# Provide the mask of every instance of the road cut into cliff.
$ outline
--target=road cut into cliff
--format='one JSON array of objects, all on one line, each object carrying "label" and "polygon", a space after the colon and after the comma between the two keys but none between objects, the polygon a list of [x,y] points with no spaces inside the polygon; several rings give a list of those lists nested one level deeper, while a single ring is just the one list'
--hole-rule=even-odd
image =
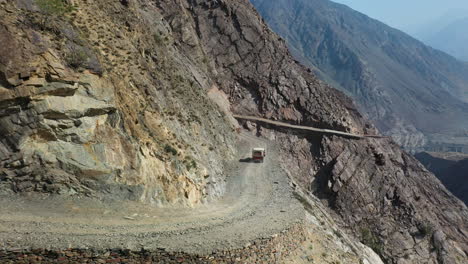
[{"label": "road cut into cliff", "polygon": [[[38,199],[33,197],[17,196],[1,197],[0,210],[0,259],[18,259],[18,254],[23,254],[26,261],[30,257],[54,262],[61,257],[69,261],[121,259],[124,251],[129,263],[143,259],[171,263],[176,258],[184,259],[189,262],[232,261],[262,262],[277,261],[281,256],[298,246],[305,236],[302,224],[304,220],[304,208],[294,197],[286,174],[280,167],[275,145],[270,142],[242,133],[239,137],[239,153],[237,159],[230,161],[225,195],[218,200],[194,208],[172,207],[159,208],[135,202],[96,201],[90,198],[73,198],[53,197]],[[267,147],[268,155],[264,163],[249,163],[251,147]]]},{"label": "road cut into cliff", "polygon": [[362,134],[363,135],[346,132],[342,131],[327,129],[318,128],[309,126],[295,125],[284,122],[276,121],[258,117],[250,116],[237,115],[233,115],[234,118],[242,120],[246,120],[250,121],[259,122],[276,126],[283,127],[290,129],[309,131],[309,132],[327,135],[334,135],[343,137],[348,138],[356,139],[373,138],[391,138],[387,136],[375,135]]}]

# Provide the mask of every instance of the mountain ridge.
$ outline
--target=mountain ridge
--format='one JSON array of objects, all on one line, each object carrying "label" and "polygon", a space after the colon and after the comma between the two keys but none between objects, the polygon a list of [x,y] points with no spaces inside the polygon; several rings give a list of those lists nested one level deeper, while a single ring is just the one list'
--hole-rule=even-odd
[{"label": "mountain ridge", "polygon": [[[316,70],[319,75],[356,100],[360,110],[366,113],[384,133],[393,135],[395,140],[409,150],[422,148],[437,130],[446,133],[466,129],[468,123],[462,116],[468,112],[467,96],[468,70],[465,64],[425,45],[406,34],[357,12],[343,5],[322,0],[306,1],[273,1],[251,0],[272,28],[286,39],[292,53],[304,63]],[[444,119],[443,123],[435,123],[440,119]]]},{"label": "mountain ridge", "polygon": [[456,20],[446,26],[439,31],[432,34],[424,39],[424,42],[433,47],[441,50],[463,61],[468,62],[468,51],[465,44],[468,39],[466,36],[468,32],[467,30],[468,26],[468,17],[464,17]]}]

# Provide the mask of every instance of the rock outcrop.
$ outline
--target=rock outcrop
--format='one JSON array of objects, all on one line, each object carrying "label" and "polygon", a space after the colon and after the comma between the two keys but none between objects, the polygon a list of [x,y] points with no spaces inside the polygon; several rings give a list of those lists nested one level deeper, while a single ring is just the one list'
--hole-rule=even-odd
[{"label": "rock outcrop", "polygon": [[17,192],[37,192],[71,194],[139,200],[157,204],[178,203],[192,205],[219,196],[223,191],[223,159],[233,154],[233,125],[225,121],[225,114],[205,93],[208,70],[200,67],[195,68],[189,58],[181,56],[172,44],[171,26],[163,21],[155,7],[146,11],[135,2],[127,6],[116,1],[104,1],[87,4],[80,2],[62,17],[58,16],[61,10],[43,8],[45,14],[35,12],[42,9],[32,1],[9,1],[1,5],[0,37],[2,41],[0,70],[2,78],[0,90],[0,178],[2,187]]}]

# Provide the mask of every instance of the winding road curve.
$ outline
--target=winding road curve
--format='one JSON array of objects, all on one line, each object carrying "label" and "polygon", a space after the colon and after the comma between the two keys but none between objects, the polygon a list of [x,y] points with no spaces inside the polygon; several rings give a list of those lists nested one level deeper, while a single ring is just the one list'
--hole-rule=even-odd
[{"label": "winding road curve", "polygon": [[[225,195],[217,201],[194,208],[156,208],[133,202],[106,203],[88,199],[60,199],[49,198],[41,200],[7,196],[1,197],[0,210],[0,249],[35,248],[51,248],[55,249],[78,248],[89,248],[102,250],[119,248],[133,250],[154,250],[163,248],[170,251],[202,254],[220,250],[241,248],[255,239],[269,237],[304,219],[304,208],[294,197],[287,177],[279,165],[275,145],[247,134],[240,134],[239,139],[239,154],[237,159],[230,162]],[[250,157],[250,149],[255,146],[269,147],[269,155],[263,164],[239,162],[239,159]]]}]

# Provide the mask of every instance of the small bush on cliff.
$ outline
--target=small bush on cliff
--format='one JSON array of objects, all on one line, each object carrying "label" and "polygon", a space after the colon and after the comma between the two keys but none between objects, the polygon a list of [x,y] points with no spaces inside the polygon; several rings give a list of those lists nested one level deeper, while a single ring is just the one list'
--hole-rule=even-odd
[{"label": "small bush on cliff", "polygon": [[86,53],[82,48],[78,47],[71,47],[67,53],[65,55],[65,60],[68,66],[73,67],[71,68],[77,69],[84,66],[86,63],[88,59],[88,55]]},{"label": "small bush on cliff", "polygon": [[176,155],[178,154],[177,150],[173,147],[169,145],[166,145],[164,149],[166,151],[164,152],[171,153],[172,155]]},{"label": "small bush on cliff", "polygon": [[433,226],[429,223],[421,223],[418,225],[418,229],[421,236],[424,237],[429,236],[433,234]]},{"label": "small bush on cliff", "polygon": [[380,256],[382,256],[383,250],[383,244],[376,234],[367,228],[361,228],[361,242],[366,245],[372,249]]},{"label": "small bush on cliff", "polygon": [[65,0],[37,0],[35,1],[40,10],[47,15],[60,16],[65,14],[74,10],[73,6],[69,5]]},{"label": "small bush on cliff", "polygon": [[64,0],[34,0],[40,10],[43,14],[38,23],[39,27],[43,30],[49,30],[54,32],[59,31],[54,26],[50,21],[55,19],[60,18],[64,15],[74,10],[74,7],[70,5]]}]

